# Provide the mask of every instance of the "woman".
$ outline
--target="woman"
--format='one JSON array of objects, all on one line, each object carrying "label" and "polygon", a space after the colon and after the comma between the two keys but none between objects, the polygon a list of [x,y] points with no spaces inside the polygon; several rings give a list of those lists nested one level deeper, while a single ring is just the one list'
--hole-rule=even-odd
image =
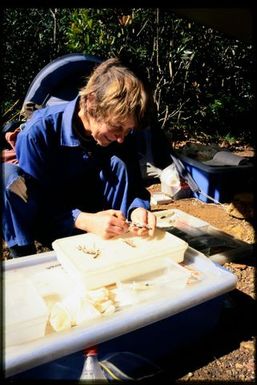
[{"label": "woman", "polygon": [[18,136],[16,146],[18,165],[5,164],[3,207],[3,235],[13,257],[35,253],[34,239],[49,247],[55,239],[72,235],[81,232],[93,232],[107,239],[122,234],[129,229],[138,235],[153,235],[157,219],[150,211],[149,193],[144,187],[140,172],[135,145],[134,131],[142,128],[145,119],[148,113],[150,98],[142,81],[118,60],[113,58],[102,63],[94,70],[85,87],[81,89],[77,98],[71,102],[35,111]]}]

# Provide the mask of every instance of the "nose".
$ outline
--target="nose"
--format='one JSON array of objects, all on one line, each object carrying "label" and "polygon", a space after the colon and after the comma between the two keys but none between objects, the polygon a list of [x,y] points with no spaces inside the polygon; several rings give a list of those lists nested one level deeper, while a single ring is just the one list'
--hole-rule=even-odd
[{"label": "nose", "polygon": [[118,135],[120,136],[116,137],[116,141],[121,144],[122,143],[124,142],[124,135]]},{"label": "nose", "polygon": [[116,133],[115,138],[118,143],[123,143],[125,138],[126,134],[125,132],[118,132],[120,133]]}]

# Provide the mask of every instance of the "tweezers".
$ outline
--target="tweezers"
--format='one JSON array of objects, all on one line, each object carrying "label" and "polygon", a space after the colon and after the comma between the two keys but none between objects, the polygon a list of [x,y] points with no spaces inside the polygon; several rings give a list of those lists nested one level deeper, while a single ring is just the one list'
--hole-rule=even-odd
[{"label": "tweezers", "polygon": [[149,224],[143,225],[139,223],[128,220],[126,220],[126,223],[130,225],[134,226],[140,229],[145,228],[149,230],[153,229],[148,225]]}]

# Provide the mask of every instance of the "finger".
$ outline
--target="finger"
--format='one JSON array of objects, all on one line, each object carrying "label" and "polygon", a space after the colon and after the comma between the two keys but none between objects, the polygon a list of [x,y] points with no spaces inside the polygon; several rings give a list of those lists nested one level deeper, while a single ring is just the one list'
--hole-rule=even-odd
[{"label": "finger", "polygon": [[112,211],[112,215],[116,218],[120,219],[125,221],[126,219],[122,212],[118,210],[110,210]]},{"label": "finger", "polygon": [[127,222],[126,218],[121,211],[116,210],[113,214],[113,225],[119,226],[122,230],[124,232],[128,231],[128,228],[129,226]]},{"label": "finger", "polygon": [[138,236],[147,236],[148,234],[148,229],[144,227],[145,228],[138,229],[138,233],[137,231]]},{"label": "finger", "polygon": [[145,209],[139,211],[140,214],[139,223],[143,225],[141,226],[146,226],[148,223],[148,214],[147,210],[143,210]]},{"label": "finger", "polygon": [[140,225],[140,226],[144,226],[147,225],[147,219],[148,211],[143,208],[137,208],[132,212],[131,219],[133,223],[136,223]]},{"label": "finger", "polygon": [[108,234],[109,239],[110,237],[121,236],[126,231],[120,227],[116,226],[112,226],[112,227],[107,230],[106,229],[106,234]]},{"label": "finger", "polygon": [[[156,226],[156,222],[157,220],[155,215],[149,211],[144,209],[142,209],[139,211],[138,209],[137,214],[141,214],[139,215],[135,215],[133,218],[133,222],[134,224],[138,224],[138,227],[146,227],[149,229],[154,229]],[[136,217],[137,219],[137,220],[135,219]]]},{"label": "finger", "polygon": [[136,226],[131,226],[129,230],[135,235],[140,236],[144,236],[148,234],[148,229],[145,227],[140,228]]},{"label": "finger", "polygon": [[149,212],[148,219],[148,226],[149,230],[148,232],[149,236],[153,236],[155,231],[157,220],[156,216],[154,214],[150,213]]},{"label": "finger", "polygon": [[117,217],[114,215],[112,215],[109,220],[109,222],[107,227],[107,231],[111,233],[116,235],[121,234],[128,231],[129,226],[126,222],[126,220],[123,216],[121,217]]}]

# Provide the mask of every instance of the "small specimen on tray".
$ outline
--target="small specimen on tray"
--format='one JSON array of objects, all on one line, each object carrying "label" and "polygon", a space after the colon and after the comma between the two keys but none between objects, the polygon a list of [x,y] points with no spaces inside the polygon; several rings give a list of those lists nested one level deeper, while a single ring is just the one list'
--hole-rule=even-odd
[{"label": "small specimen on tray", "polygon": [[83,245],[84,246],[80,245],[78,246],[78,250],[84,252],[86,254],[92,255],[94,257],[92,258],[97,258],[101,253],[101,252],[98,248],[92,247],[94,248],[88,248],[87,246]]}]

